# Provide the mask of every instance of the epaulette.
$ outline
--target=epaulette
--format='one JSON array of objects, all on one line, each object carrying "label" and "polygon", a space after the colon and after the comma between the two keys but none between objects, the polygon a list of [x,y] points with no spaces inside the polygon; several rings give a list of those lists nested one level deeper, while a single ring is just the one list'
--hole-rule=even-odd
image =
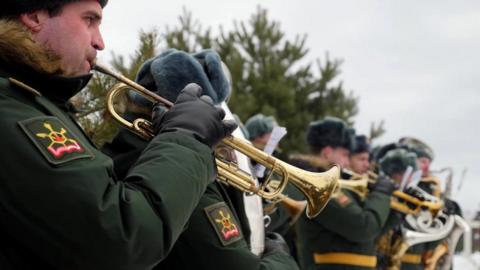
[{"label": "epaulette", "polygon": [[10,83],[16,86],[21,89],[25,90],[28,92],[33,94],[37,96],[41,96],[41,93],[33,88],[29,86],[24,83],[13,78],[9,77],[8,79]]}]

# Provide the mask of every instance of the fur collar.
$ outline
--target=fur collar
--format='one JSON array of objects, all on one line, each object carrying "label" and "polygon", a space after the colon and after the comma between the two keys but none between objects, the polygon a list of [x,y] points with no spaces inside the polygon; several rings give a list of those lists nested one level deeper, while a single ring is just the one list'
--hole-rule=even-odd
[{"label": "fur collar", "polygon": [[60,57],[55,55],[38,43],[34,41],[32,35],[27,28],[22,25],[18,22],[10,20],[0,20],[0,61],[18,67],[29,67],[37,72],[52,75],[61,75],[62,73]]}]

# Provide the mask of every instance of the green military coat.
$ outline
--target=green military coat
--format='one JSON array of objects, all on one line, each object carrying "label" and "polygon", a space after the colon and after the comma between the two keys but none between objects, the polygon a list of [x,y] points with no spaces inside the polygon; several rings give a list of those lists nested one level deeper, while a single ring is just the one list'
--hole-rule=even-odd
[{"label": "green military coat", "polygon": [[[165,261],[161,262],[155,269],[170,269],[174,270],[203,269],[209,270],[222,269],[236,270],[265,269],[293,270],[299,269],[292,257],[282,252],[276,252],[260,257],[252,253],[249,249],[245,232],[248,231],[245,220],[241,220],[244,215],[243,205],[238,205],[222,184],[216,182],[209,185],[192,215],[187,226]],[[129,133],[122,131],[117,136],[113,142],[105,147],[104,151],[113,157],[117,169],[123,170],[131,165],[142,150],[142,140],[135,138]],[[123,171],[118,171],[119,175]]]},{"label": "green military coat", "polygon": [[[431,253],[440,242],[441,241],[433,241],[435,242],[422,243],[411,247],[407,250],[406,255],[403,260],[401,267],[402,270],[421,270],[425,268],[425,259],[430,255],[427,253]],[[437,182],[431,181],[426,181],[423,179],[419,182],[418,186],[430,194],[437,196],[439,195],[437,190],[439,187]]]},{"label": "green military coat", "polygon": [[[338,195],[331,199],[325,208],[318,216],[311,220],[304,215],[297,221],[298,253],[301,268],[305,270],[342,269],[374,269],[376,264],[376,240],[385,224],[390,212],[390,196],[379,192],[372,191],[364,201],[356,194],[347,190],[342,190]],[[320,172],[323,170],[311,166],[304,161],[293,160],[292,163],[299,167],[312,171]],[[299,199],[298,195],[292,193],[292,197]],[[368,267],[363,267],[358,265],[371,265]]]},{"label": "green military coat", "polygon": [[[0,61],[0,150],[0,239],[0,269],[149,269],[162,260],[172,248],[214,174],[214,166],[211,149],[191,137],[180,132],[165,133],[154,138],[124,178],[116,178],[111,159],[96,149],[71,118],[67,110],[66,101],[84,86],[90,76],[70,79],[43,75]],[[22,81],[24,85],[11,79]]]},{"label": "green military coat", "polygon": [[[310,220],[303,216],[298,222],[298,231],[299,255],[301,266],[305,269],[373,269],[376,264],[371,261],[376,261],[376,248],[375,241],[385,223],[389,213],[390,207],[389,205],[390,197],[382,193],[376,192],[372,192],[363,203],[353,192],[345,190],[336,197],[332,199],[322,212],[315,219]],[[337,256],[343,257],[340,261],[333,258]],[[365,265],[374,264],[370,268]],[[356,263],[357,259],[360,263]]]}]

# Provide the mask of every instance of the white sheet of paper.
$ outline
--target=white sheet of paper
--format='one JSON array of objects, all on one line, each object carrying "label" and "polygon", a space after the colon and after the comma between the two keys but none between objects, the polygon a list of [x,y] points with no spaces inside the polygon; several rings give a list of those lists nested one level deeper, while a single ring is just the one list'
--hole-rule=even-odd
[{"label": "white sheet of paper", "polygon": [[[263,151],[268,154],[270,155],[273,153],[281,139],[287,134],[287,131],[285,127],[275,126],[272,131],[272,133]],[[254,169],[256,176],[260,178],[264,176],[265,172],[265,167],[259,164],[257,164]]]},{"label": "white sheet of paper", "polygon": [[[251,232],[250,237],[250,251],[259,257],[263,253],[265,244],[265,235],[264,218],[262,198],[257,195],[248,195],[243,193],[244,200],[243,204],[247,218],[249,227]],[[251,163],[248,157],[236,150],[235,153],[239,168],[243,171],[249,174],[253,174],[254,173],[250,165]],[[233,115],[224,101],[222,107],[226,113],[225,119],[234,119]],[[243,133],[241,131],[239,127],[231,134],[235,137],[246,140]],[[258,182],[256,178],[252,177],[256,183],[258,187]]]}]

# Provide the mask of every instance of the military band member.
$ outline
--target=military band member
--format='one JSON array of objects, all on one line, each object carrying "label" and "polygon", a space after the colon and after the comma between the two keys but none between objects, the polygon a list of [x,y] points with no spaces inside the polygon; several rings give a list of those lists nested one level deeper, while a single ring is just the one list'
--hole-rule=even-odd
[{"label": "military band member", "polygon": [[[251,233],[242,201],[238,201],[238,196],[232,196],[232,191],[218,181],[210,184],[193,213],[187,225],[167,258],[153,269],[180,269],[184,270],[193,269],[206,269],[210,270],[223,269],[241,270],[246,269],[298,269],[296,263],[288,253],[288,247],[280,236],[273,234],[266,235],[265,244],[265,249],[260,256],[255,255],[249,248],[249,237]],[[204,91],[215,104],[219,104],[227,98],[230,93],[230,88],[224,77],[218,54],[210,50],[191,55],[180,51],[170,50],[146,62],[142,67],[137,78],[138,82],[154,92],[171,100],[175,99],[181,89],[189,82],[193,82],[210,91]],[[115,162],[116,168],[127,168],[135,161],[148,143],[126,131],[121,131],[112,143],[106,146],[105,150],[112,156]],[[134,96],[134,100],[138,103],[142,103],[138,96]],[[176,73],[175,80],[170,77],[171,73]],[[208,58],[208,62],[198,60]],[[130,112],[127,117],[135,117]],[[179,66],[183,70],[176,70]],[[118,174],[125,173],[119,170]]]},{"label": "military band member", "polygon": [[256,148],[263,150],[267,143],[275,126],[279,126],[273,116],[266,116],[262,114],[256,114],[248,119],[245,123],[245,127],[248,132],[248,138]]},{"label": "military band member", "polygon": [[156,136],[148,143],[136,162],[121,179],[115,176],[112,160],[97,150],[71,118],[67,101],[87,84],[91,77],[90,72],[97,53],[105,47],[99,28],[102,18],[102,10],[108,0],[57,0],[33,1],[2,0],[0,6],[0,127],[2,134],[0,142],[2,169],[0,173],[0,224],[1,232],[0,253],[0,269],[150,269],[165,257],[175,243],[209,183],[214,180],[215,170],[212,147],[233,130],[235,124],[222,122],[222,111],[200,98],[199,87],[192,85],[183,90],[171,111],[153,116]]},{"label": "military band member", "polygon": [[349,168],[354,172],[360,175],[365,175],[369,171],[370,167],[370,144],[367,137],[364,135],[357,135],[355,138],[355,147],[350,154],[349,163]]},{"label": "military band member", "polygon": [[[405,260],[398,262],[392,261],[393,255],[398,251],[394,248],[397,242],[403,241],[400,229],[401,224],[404,223],[404,216],[402,213],[392,210],[390,213],[381,235],[377,241],[377,254],[378,260],[377,269],[389,269],[394,265],[403,264]],[[392,145],[388,145],[388,151],[384,151],[382,155],[378,157],[378,165],[381,172],[395,181],[398,186],[403,179],[408,167],[412,167],[412,170],[417,170],[417,158],[416,154],[405,149],[392,147]],[[405,256],[408,260],[409,256]]]},{"label": "military band member", "polygon": [[[304,210],[302,207],[298,208],[287,207],[284,202],[272,204],[270,202],[264,201],[265,215],[268,215],[268,221],[266,225],[266,231],[279,233],[286,241],[290,250],[290,254],[295,257],[297,254],[295,240],[296,238],[295,231],[292,226]],[[248,119],[245,124],[248,133],[248,137],[252,144],[258,148],[263,150],[268,141],[269,140],[273,130],[278,124],[273,116],[266,116],[262,114],[256,114]],[[294,203],[295,205],[304,204],[289,199],[289,203]],[[275,157],[276,152],[272,153]]]},{"label": "military band member", "polygon": [[[434,153],[431,147],[425,143],[415,138],[409,137],[405,137],[399,140],[399,144],[406,147],[417,154],[417,166],[422,172],[422,177],[418,186],[424,190],[438,198],[440,198],[442,192],[440,179],[431,172],[431,165],[434,159]],[[436,241],[414,246],[408,250],[402,264],[402,269],[406,270],[425,269],[430,269],[433,262],[432,257],[436,249],[448,250],[448,244],[444,241]],[[462,215],[460,208],[456,202],[448,198],[443,198],[445,205],[445,212],[448,214],[453,214]]]},{"label": "military band member", "polygon": [[[390,196],[394,189],[393,182],[385,178],[381,178],[364,201],[357,194],[348,190],[341,190],[315,219],[310,220],[304,216],[298,221],[297,226],[299,249],[299,256],[302,269],[310,270],[317,269],[375,269],[376,261],[375,240],[384,226],[390,211]],[[305,164],[305,168],[320,172],[326,170],[330,165],[337,164],[348,167],[349,153],[355,148],[354,131],[348,127],[343,121],[335,118],[327,118],[324,120],[311,123],[307,131],[307,141],[311,149],[312,156],[318,161]]]},{"label": "military band member", "polygon": [[433,150],[429,146],[422,142],[416,139],[409,137],[405,137],[399,140],[399,144],[401,147],[405,147],[417,155],[417,165],[418,169],[422,171],[422,178],[418,186],[431,194],[437,197],[440,197],[441,191],[441,186],[440,179],[432,174],[430,168],[432,162],[434,158]]}]

